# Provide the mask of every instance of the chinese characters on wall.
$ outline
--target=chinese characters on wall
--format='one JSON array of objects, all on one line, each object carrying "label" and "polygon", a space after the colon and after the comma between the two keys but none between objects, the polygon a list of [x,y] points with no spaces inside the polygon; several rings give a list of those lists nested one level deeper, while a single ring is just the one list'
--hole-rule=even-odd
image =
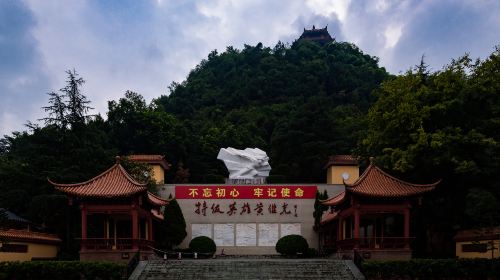
[{"label": "chinese characters on wall", "polygon": [[253,215],[257,216],[272,215],[282,215],[298,217],[298,203],[293,202],[298,199],[314,199],[316,194],[317,186],[292,186],[288,185],[282,186],[273,185],[253,186],[233,186],[229,185],[213,186],[194,186],[175,186],[175,195],[177,199],[192,199],[197,200],[194,206],[194,213],[201,216],[214,215],[239,216],[244,215]]},{"label": "chinese characters on wall", "polygon": [[224,205],[217,203],[211,203],[210,205],[205,201],[199,201],[195,204],[195,208],[194,212],[199,215],[207,216],[209,214],[218,215],[218,214],[230,216],[237,215],[254,215],[261,216],[265,214],[272,215],[291,215],[298,218],[297,209],[298,211],[298,207],[295,203],[293,206],[286,202],[279,203],[269,203],[265,205],[261,202],[256,202],[254,205],[248,202],[244,202],[237,204],[236,200],[231,203]]}]

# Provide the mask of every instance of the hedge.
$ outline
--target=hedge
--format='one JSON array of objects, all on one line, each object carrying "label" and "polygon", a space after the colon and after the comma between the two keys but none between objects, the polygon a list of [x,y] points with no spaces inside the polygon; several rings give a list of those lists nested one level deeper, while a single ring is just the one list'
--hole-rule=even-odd
[{"label": "hedge", "polygon": [[283,255],[292,256],[290,255],[295,255],[298,253],[304,254],[307,253],[309,246],[306,239],[303,237],[299,235],[288,235],[280,238],[277,243],[276,242],[275,248],[277,252]]},{"label": "hedge", "polygon": [[407,261],[365,261],[362,265],[362,270],[367,279],[458,279],[500,279],[500,258],[492,259],[414,259]]},{"label": "hedge", "polygon": [[214,241],[210,238],[205,236],[198,236],[191,240],[189,244],[189,248],[192,252],[203,253],[211,254],[215,253],[216,249],[216,245]]},{"label": "hedge", "polygon": [[100,279],[104,280],[111,279],[122,279],[125,272],[126,264],[122,263],[103,262],[57,261],[27,261],[25,262],[0,262],[0,280],[8,279],[11,280],[23,279],[52,280],[89,280]]}]

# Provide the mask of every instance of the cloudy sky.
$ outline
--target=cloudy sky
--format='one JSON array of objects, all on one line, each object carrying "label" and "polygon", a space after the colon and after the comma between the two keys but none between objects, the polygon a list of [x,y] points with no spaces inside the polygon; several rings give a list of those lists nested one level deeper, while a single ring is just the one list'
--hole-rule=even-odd
[{"label": "cloudy sky", "polygon": [[366,53],[379,57],[381,65],[394,74],[403,72],[420,61],[423,54],[432,70],[438,70],[452,59],[468,52],[474,57],[486,58],[500,42],[500,0],[411,0],[407,1],[373,0],[199,0],[90,1],[68,0],[0,0],[0,136],[16,130],[24,130],[23,124],[44,117],[41,107],[47,104],[47,92],[56,91],[65,85],[65,70],[75,68],[87,82],[83,89],[97,111],[105,116],[108,101],[121,98],[126,90],[133,90],[143,95],[148,101],[168,92],[167,87],[173,81],[181,82],[192,68],[212,50],[223,51],[228,44],[240,49],[245,44],[254,45],[261,41],[265,46],[274,46],[279,40],[290,43],[299,37],[304,28],[328,26],[329,33],[339,41],[353,42]]}]

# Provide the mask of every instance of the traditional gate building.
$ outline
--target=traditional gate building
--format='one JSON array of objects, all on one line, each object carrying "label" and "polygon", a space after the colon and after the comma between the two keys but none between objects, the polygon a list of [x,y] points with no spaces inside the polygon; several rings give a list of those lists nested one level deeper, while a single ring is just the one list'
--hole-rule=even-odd
[{"label": "traditional gate building", "polygon": [[81,211],[81,233],[80,260],[106,260],[125,261],[132,257],[139,250],[146,253],[142,255],[147,257],[147,253],[152,252],[151,248],[154,244],[154,234],[155,224],[164,219],[161,207],[167,205],[168,201],[157,196],[148,191],[146,185],[138,182],[129,175],[120,163],[118,156],[116,164],[96,177],[84,182],[72,184],[62,184],[49,181],[55,188],[68,196],[70,205],[78,204]]},{"label": "traditional gate building", "polygon": [[375,165],[372,159],[370,164],[359,179],[352,183],[345,182],[345,190],[321,203],[330,206],[330,210],[322,218],[320,230],[322,247],[333,249],[344,255],[353,256],[354,251],[361,253],[364,258],[381,259],[411,259],[411,251],[410,246],[412,239],[410,232],[411,209],[419,203],[425,193],[432,191],[439,182],[431,184],[412,184],[398,179],[388,174]]}]

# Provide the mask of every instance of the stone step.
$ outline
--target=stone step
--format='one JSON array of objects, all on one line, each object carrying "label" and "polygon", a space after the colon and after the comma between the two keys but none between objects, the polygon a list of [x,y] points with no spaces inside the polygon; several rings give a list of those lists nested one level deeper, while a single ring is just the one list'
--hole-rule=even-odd
[{"label": "stone step", "polygon": [[158,259],[148,261],[138,279],[144,280],[175,279],[187,280],[192,279],[234,279],[238,280],[249,279],[360,279],[358,274],[352,271],[352,265],[348,265],[348,261],[329,259],[244,259],[238,258],[234,259],[176,260],[164,260]]}]

